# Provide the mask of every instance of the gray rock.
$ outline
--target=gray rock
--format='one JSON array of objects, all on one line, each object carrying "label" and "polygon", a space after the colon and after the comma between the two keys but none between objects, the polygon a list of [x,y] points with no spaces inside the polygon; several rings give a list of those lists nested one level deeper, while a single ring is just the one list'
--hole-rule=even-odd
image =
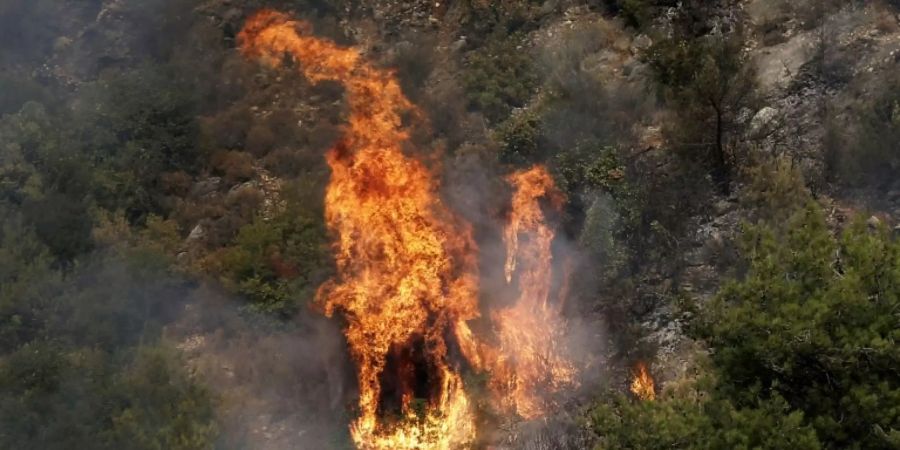
[{"label": "gray rock", "polygon": [[451,44],[449,48],[453,52],[458,52],[460,51],[466,46],[467,42],[466,36],[461,36],[460,38]]},{"label": "gray rock", "polygon": [[202,239],[205,235],[205,231],[201,224],[197,224],[192,230],[188,236],[186,240],[189,241],[194,241]]},{"label": "gray rock", "polygon": [[881,221],[878,217],[874,216],[871,216],[867,221],[868,226],[872,228],[876,228],[880,226],[881,225]]},{"label": "gray rock", "polygon": [[205,196],[218,190],[221,185],[222,179],[219,177],[210,177],[203,180],[197,182],[193,187],[191,194],[195,196]]},{"label": "gray rock", "polygon": [[750,125],[751,133],[757,133],[771,127],[779,114],[779,110],[770,106],[766,106],[757,111],[751,120]]},{"label": "gray rock", "polygon": [[632,42],[631,51],[635,54],[645,50],[650,47],[653,43],[652,39],[648,35],[642,34],[635,38]]}]

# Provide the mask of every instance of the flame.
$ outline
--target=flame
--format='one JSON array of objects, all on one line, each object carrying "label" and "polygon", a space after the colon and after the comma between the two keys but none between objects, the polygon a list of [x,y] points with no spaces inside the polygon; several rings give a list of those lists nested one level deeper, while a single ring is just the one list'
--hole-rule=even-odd
[{"label": "flame", "polygon": [[575,383],[575,367],[565,356],[562,333],[566,327],[561,312],[561,302],[551,302],[552,266],[552,253],[551,246],[555,233],[546,220],[542,209],[541,200],[546,199],[552,209],[559,211],[563,203],[563,196],[556,188],[552,178],[543,166],[536,166],[530,169],[514,173],[506,179],[515,189],[509,221],[504,230],[504,240],[507,250],[505,273],[507,283],[512,283],[514,275],[518,277],[519,297],[513,306],[493,312],[492,316],[500,342],[500,353],[505,356],[506,376],[498,380],[501,387],[511,392],[506,401],[512,404],[519,415],[528,419],[546,414],[551,395]]},{"label": "flame", "polygon": [[650,375],[646,365],[642,362],[638,362],[633,371],[633,380],[630,387],[631,392],[639,399],[649,401],[654,400],[656,396],[654,379]]},{"label": "flame", "polygon": [[552,242],[556,234],[545,218],[542,208],[542,199],[554,210],[559,210],[563,202],[563,196],[556,188],[550,175],[542,165],[514,173],[506,179],[515,189],[512,199],[509,220],[504,230],[504,240],[507,251],[504,274],[509,285],[517,281],[519,296],[512,306],[492,311],[491,317],[498,344],[493,346],[477,341],[466,327],[458,329],[458,340],[463,353],[475,367],[490,372],[490,385],[497,403],[502,409],[514,412],[528,420],[544,415],[552,407],[555,394],[576,384],[576,369],[566,355],[564,340],[565,322],[561,313],[562,303],[552,301]]},{"label": "flame", "polygon": [[[464,321],[477,317],[477,293],[476,248],[468,226],[453,215],[439,199],[435,177],[425,165],[403,153],[401,149],[410,134],[400,116],[416,109],[404,96],[392,72],[369,65],[358,51],[310,35],[308,25],[276,11],[264,10],[249,19],[239,36],[242,53],[278,67],[287,55],[298,61],[305,76],[312,81],[337,80],[345,86],[350,115],[344,138],[326,155],[332,174],[325,196],[326,222],[336,238],[333,249],[338,274],[319,289],[318,300],[328,317],[339,311],[346,321],[345,335],[358,368],[359,416],[351,426],[351,435],[360,449],[450,449],[467,445],[475,438],[474,417],[457,368],[449,361],[446,337],[467,329]],[[424,401],[424,408],[416,409],[416,400]]]},{"label": "flame", "polygon": [[555,233],[544,216],[543,206],[559,211],[564,199],[542,165],[514,173],[506,179],[514,188],[509,219],[503,234],[507,250],[504,272],[507,283],[518,288],[517,301],[490,314],[494,337],[490,344],[475,335],[466,322],[478,317],[477,249],[469,226],[453,214],[441,201],[435,176],[423,163],[402,153],[410,135],[400,116],[418,111],[403,94],[393,73],[369,64],[358,49],[344,47],[311,35],[309,25],[280,12],[264,10],[251,17],[238,37],[242,53],[277,68],[290,56],[300,64],[302,73],[311,81],[338,80],[345,88],[350,114],[344,138],[325,156],[332,172],[325,198],[325,219],[336,240],[333,246],[337,274],[318,290],[317,302],[329,317],[339,312],[346,320],[345,334],[356,365],[359,388],[358,416],[349,429],[358,449],[451,449],[469,446],[475,439],[474,415],[458,367],[451,362],[448,337],[454,337],[459,350],[475,369],[487,372],[494,401],[504,410],[531,420],[547,412],[557,391],[575,384],[576,370],[564,352],[561,301],[552,301],[552,243]]}]

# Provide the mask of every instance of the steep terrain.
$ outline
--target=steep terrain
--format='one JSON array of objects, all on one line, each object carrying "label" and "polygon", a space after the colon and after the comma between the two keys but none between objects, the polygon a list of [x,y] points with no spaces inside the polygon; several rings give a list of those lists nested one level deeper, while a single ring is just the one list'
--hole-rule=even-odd
[{"label": "steep terrain", "polygon": [[[0,56],[0,207],[9,217],[0,236],[8,249],[0,265],[1,315],[12,326],[1,329],[0,364],[52,336],[58,317],[26,293],[46,285],[68,294],[108,275],[99,260],[127,261],[123,286],[144,278],[174,283],[171,304],[137,297],[135,308],[159,325],[129,324],[122,348],[111,349],[103,369],[112,374],[144,367],[129,356],[145,343],[176,350],[171,371],[210,392],[183,404],[215,404],[189,436],[228,448],[343,448],[352,445],[348,426],[359,414],[356,366],[340,330],[358,318],[324,319],[315,301],[321,285],[376,251],[370,249],[335,259],[333,243],[341,221],[326,222],[326,189],[337,165],[325,156],[346,133],[350,116],[361,108],[347,87],[333,80],[310,79],[301,57],[263,66],[239,52],[238,35],[248,17],[264,8],[276,8],[308,22],[313,35],[358,53],[375,73],[396,74],[402,97],[416,107],[398,117],[406,140],[394,150],[434,177],[435,203],[470,225],[480,279],[479,305],[503,306],[504,225],[513,212],[510,174],[545,165],[564,199],[557,209],[543,205],[549,223],[559,230],[553,242],[554,271],[552,289],[567,292],[557,322],[570,326],[585,373],[547,415],[507,414],[478,398],[477,445],[488,448],[586,448],[614,434],[591,414],[610,397],[628,392],[639,366],[648,368],[658,392],[689,392],[715,338],[695,331],[730,279],[747,275],[751,265],[741,250],[751,224],[773,227],[775,237],[810,202],[821,206],[828,231],[841,232],[862,217],[869,232],[900,233],[900,95],[900,11],[895,2],[746,0],[690,1],[355,1],[100,0],[11,2],[0,9],[4,54]],[[487,398],[498,364],[484,372],[469,354],[455,379]],[[98,342],[66,337],[55,343],[62,367],[82,367]],[[140,435],[123,412],[109,436]],[[493,326],[470,310],[445,320],[473,320],[475,333]],[[448,371],[456,357],[455,336],[435,363]],[[141,403],[118,391],[121,405]],[[367,416],[387,407],[373,402]],[[142,384],[132,373],[127,390]]]}]

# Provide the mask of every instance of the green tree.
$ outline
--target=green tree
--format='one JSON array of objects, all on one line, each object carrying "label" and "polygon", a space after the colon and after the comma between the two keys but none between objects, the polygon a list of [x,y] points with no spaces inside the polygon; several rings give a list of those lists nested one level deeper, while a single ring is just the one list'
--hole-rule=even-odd
[{"label": "green tree", "polygon": [[890,448],[900,443],[900,378],[895,368],[900,367],[900,315],[900,244],[884,229],[872,230],[858,220],[837,239],[829,231],[820,208],[810,206],[796,215],[788,231],[781,237],[768,228],[751,228],[746,236],[746,250],[749,260],[749,272],[744,279],[724,287],[697,328],[697,336],[706,340],[712,348],[712,359],[723,380],[722,391],[740,405],[752,405],[761,398],[782,397],[792,409],[804,412],[806,422],[814,427],[821,441],[831,448]]},{"label": "green tree", "polygon": [[754,408],[739,409],[727,400],[709,394],[714,387],[710,377],[702,377],[674,390],[670,390],[655,401],[635,402],[623,396],[617,396],[610,402],[602,405],[591,411],[591,420],[595,430],[599,435],[598,449],[631,449],[635,450],[692,449],[717,450],[748,449],[812,450],[821,448],[813,430],[803,423],[803,413],[791,412],[782,399],[773,399],[762,402]]},{"label": "green tree", "polygon": [[866,184],[876,187],[889,188],[896,180],[896,176],[900,168],[900,120],[900,76],[895,75],[876,88],[875,100],[870,104],[863,105],[859,117],[855,142],[846,148],[843,156],[845,179],[855,184]]},{"label": "green tree", "polygon": [[137,254],[100,255],[64,274],[50,268],[43,248],[25,228],[16,228],[17,223],[7,223],[2,232],[3,249],[0,253],[0,419],[0,448],[55,450],[75,448],[210,449],[216,434],[212,395],[182,370],[184,363],[161,339],[162,324],[170,321],[189,292],[183,282],[166,272],[163,259]]},{"label": "green tree", "polygon": [[[682,29],[676,28],[676,35],[670,39],[659,38],[646,52],[644,56],[652,71],[654,79],[662,96],[673,111],[673,122],[665,129],[669,142],[686,161],[704,168],[709,172],[717,186],[725,192],[729,191],[739,157],[738,152],[738,141],[743,125],[739,114],[745,109],[754,107],[756,82],[755,72],[744,49],[744,37],[741,29],[727,33],[719,31],[699,36],[695,36],[697,21],[693,20]],[[682,15],[691,15],[688,10]]]},{"label": "green tree", "polygon": [[463,75],[463,83],[469,99],[470,106],[483,112],[486,118],[492,122],[500,122],[509,115],[512,109],[525,106],[537,87],[539,80],[527,50],[523,48],[525,43],[521,35],[514,34],[501,39],[494,39],[483,47],[475,50],[467,55],[465,69]]},{"label": "green tree", "polygon": [[320,200],[313,200],[308,197],[319,192],[307,183],[296,183],[283,189],[283,204],[278,211],[269,215],[260,214],[249,224],[240,229],[232,244],[210,258],[207,264],[220,273],[226,285],[249,299],[253,308],[261,311],[279,314],[284,317],[292,316],[304,299],[310,298],[317,284],[323,280],[327,265],[327,241]]},{"label": "green tree", "polygon": [[813,204],[795,214],[788,227],[776,230],[768,226],[748,227],[743,245],[747,261],[746,275],[725,285],[692,325],[692,334],[709,345],[709,361],[687,394],[672,387],[659,401],[634,403],[622,398],[601,406],[594,416],[595,428],[609,448],[793,448],[868,449],[896,448],[900,443],[900,380],[897,370],[900,365],[900,314],[900,245],[886,228],[874,229],[858,220],[837,237],[829,230],[820,207]]}]

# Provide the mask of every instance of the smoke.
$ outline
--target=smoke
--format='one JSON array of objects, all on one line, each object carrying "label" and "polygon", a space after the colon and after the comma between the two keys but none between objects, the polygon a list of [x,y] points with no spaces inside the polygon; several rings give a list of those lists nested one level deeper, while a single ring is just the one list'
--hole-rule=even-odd
[{"label": "smoke", "polygon": [[[161,270],[143,279],[99,255],[99,261],[80,270],[77,282],[87,288],[114,286],[124,294],[103,293],[104,303],[73,305],[71,321],[60,319],[59,328],[84,329],[96,317],[117,331],[89,338],[112,345],[131,345],[146,338],[150,330],[158,330],[160,339],[180,349],[193,376],[211,388],[219,401],[218,412],[224,447],[285,448],[332,448],[347,441],[347,427],[355,399],[353,370],[339,323],[305,309],[289,323],[274,323],[240,307],[244,302],[210,285],[197,283]],[[42,37],[40,47],[23,51],[23,55],[50,59],[48,76],[61,83],[90,81],[111,71],[126,70],[146,59],[191,62],[194,68],[223,63],[219,60],[189,60],[200,53],[174,45],[185,37],[187,24],[198,19],[189,8],[190,2],[83,2],[86,6],[60,27],[68,27],[64,33],[54,29],[53,36],[66,35],[48,45]],[[513,305],[520,293],[518,285],[506,282],[503,272],[506,249],[501,232],[508,219],[511,188],[502,178],[514,169],[500,166],[485,135],[462,142],[458,137],[451,138],[453,152],[443,168],[442,193],[447,203],[473,226],[479,246],[480,298],[484,328],[490,332],[490,311]],[[566,346],[569,358],[578,362],[586,381],[598,377],[603,365],[597,346],[603,343],[600,323],[588,313],[592,298],[580,288],[593,282],[586,269],[594,262],[572,238],[561,232],[563,219],[544,209],[558,234],[553,244],[551,297],[564,304]],[[544,133],[555,146],[562,146],[597,124],[590,111],[576,110],[570,114],[547,119]],[[473,128],[470,120],[453,130],[444,122],[444,135],[464,136]],[[211,33],[202,44],[229,46],[228,38]],[[19,11],[43,18],[38,6],[49,3],[39,2]],[[2,23],[25,20],[3,8]],[[554,402],[563,406],[580,391],[565,392]],[[570,136],[564,125],[568,122],[579,129]],[[61,10],[46,13],[61,21]],[[224,20],[238,22],[239,12]],[[203,78],[206,69],[197,69],[197,78]],[[116,313],[122,305],[130,305],[128,311]],[[536,436],[534,442],[552,442]],[[528,443],[519,436],[516,445]],[[158,290],[159,286],[171,286],[171,290]],[[229,91],[224,97],[240,95]]]},{"label": "smoke", "polygon": [[[11,426],[0,433],[0,443],[18,442],[28,448],[70,448],[74,445],[93,446],[101,436],[118,436],[122,431],[112,422],[124,397],[129,402],[122,406],[141,411],[155,402],[127,381],[141,365],[146,351],[178,349],[168,360],[165,378],[153,374],[150,390],[181,389],[183,378],[212,392],[213,417],[205,418],[202,403],[182,411],[187,417],[161,417],[163,421],[185,420],[192,426],[202,426],[205,419],[215,420],[220,448],[337,448],[347,443],[347,407],[355,396],[349,358],[338,324],[320,317],[315,311],[303,310],[293,321],[281,322],[245,309],[246,301],[227,294],[213,283],[192,280],[169,270],[167,260],[154,253],[107,250],[84,256],[78,267],[66,275],[42,265],[39,252],[33,265],[12,280],[5,278],[0,313],[4,324],[0,329],[0,417]],[[167,431],[146,425],[144,432],[163,434]],[[8,262],[0,262],[0,272],[7,274]],[[70,404],[80,405],[76,414],[68,410]],[[178,395],[193,395],[189,388]]]},{"label": "smoke", "polygon": [[209,287],[204,287],[192,294],[192,301],[185,305],[182,316],[167,328],[167,335],[185,355],[192,371],[203,383],[214,391],[218,399],[219,426],[223,433],[220,440],[226,448],[282,449],[287,448],[330,448],[349,445],[350,408],[356,396],[352,365],[339,324],[305,307],[289,324],[242,311],[238,302]]}]

